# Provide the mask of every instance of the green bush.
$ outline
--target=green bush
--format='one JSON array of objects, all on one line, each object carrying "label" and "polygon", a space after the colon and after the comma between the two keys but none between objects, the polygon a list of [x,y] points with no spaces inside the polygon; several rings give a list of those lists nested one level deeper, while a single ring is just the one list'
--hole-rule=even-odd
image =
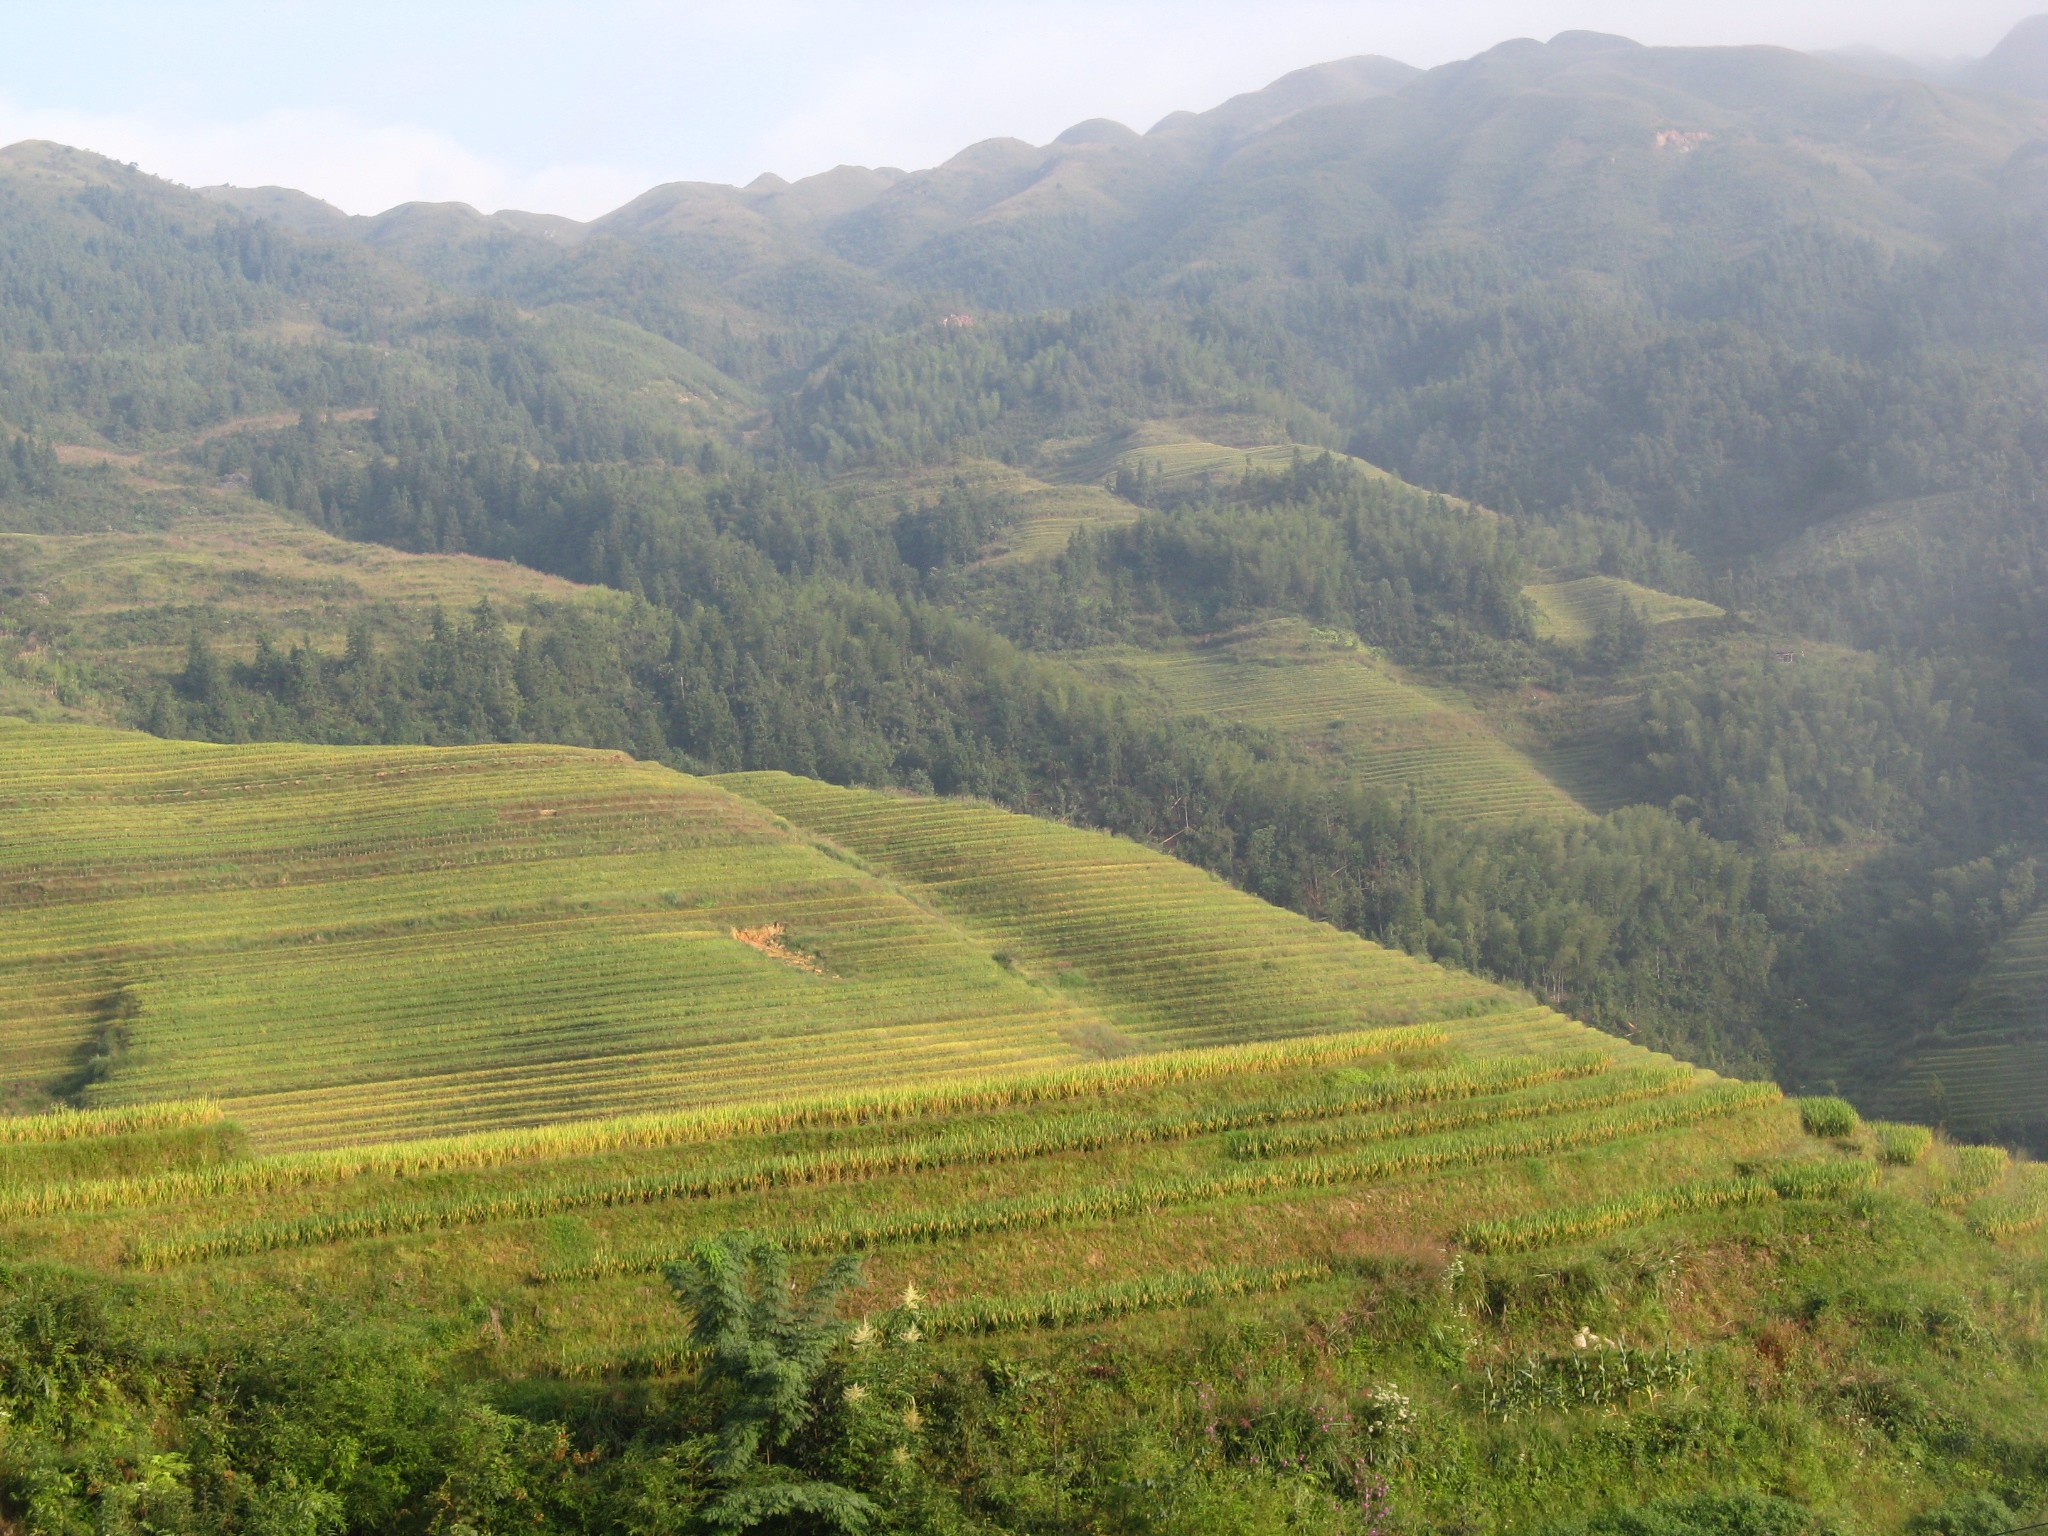
[{"label": "green bush", "polygon": [[1805,1097],[1797,1100],[1803,1127],[1809,1135],[1828,1138],[1845,1138],[1854,1134],[1860,1124],[1860,1118],[1854,1107],[1844,1099],[1832,1096]]},{"label": "green bush", "polygon": [[1925,1159],[1932,1147],[1932,1132],[1925,1126],[1899,1123],[1875,1123],[1872,1127],[1877,1153],[1883,1163],[1900,1166],[1915,1166]]}]

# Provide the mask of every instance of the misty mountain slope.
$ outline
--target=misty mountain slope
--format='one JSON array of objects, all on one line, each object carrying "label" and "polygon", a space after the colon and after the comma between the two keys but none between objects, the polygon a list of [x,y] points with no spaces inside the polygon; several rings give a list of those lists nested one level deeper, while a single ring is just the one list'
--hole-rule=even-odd
[{"label": "misty mountain slope", "polygon": [[1991,53],[1962,71],[1960,77],[1963,83],[1979,88],[2003,91],[2036,98],[2048,97],[2048,16],[2037,15],[2018,23]]}]

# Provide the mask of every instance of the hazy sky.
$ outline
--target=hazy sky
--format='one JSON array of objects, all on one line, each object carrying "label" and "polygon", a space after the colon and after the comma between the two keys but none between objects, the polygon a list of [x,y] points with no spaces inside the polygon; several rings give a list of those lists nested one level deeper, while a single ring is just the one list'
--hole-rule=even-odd
[{"label": "hazy sky", "polygon": [[0,0],[0,144],[37,136],[92,148],[185,183],[292,184],[359,213],[418,198],[593,216],[664,180],[748,181],[765,169],[793,178],[844,162],[924,167],[981,138],[1008,134],[1041,143],[1082,117],[1111,116],[1142,130],[1174,109],[1202,109],[1309,62],[1376,52],[1426,67],[1469,55],[1507,38],[1591,27],[1657,43],[1770,42],[1811,49],[1861,43],[1921,57],[1977,56],[2045,0],[1353,0],[957,0],[953,3],[645,0],[416,0],[125,2],[115,0]]}]

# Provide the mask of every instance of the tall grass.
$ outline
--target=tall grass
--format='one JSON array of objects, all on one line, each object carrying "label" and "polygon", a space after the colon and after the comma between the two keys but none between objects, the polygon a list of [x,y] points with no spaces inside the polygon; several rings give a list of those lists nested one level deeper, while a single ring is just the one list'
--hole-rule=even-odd
[{"label": "tall grass", "polygon": [[1517,1413],[1535,1410],[1564,1411],[1605,1407],[1624,1402],[1638,1393],[1667,1390],[1691,1382],[1697,1365],[1691,1350],[1666,1348],[1638,1349],[1619,1341],[1603,1341],[1597,1346],[1532,1356],[1496,1372],[1490,1365],[1483,1371],[1474,1394],[1484,1415],[1507,1420]]},{"label": "tall grass", "polygon": [[1966,1145],[1952,1149],[1947,1179],[1938,1196],[1939,1203],[1950,1209],[1959,1209],[1977,1196],[1987,1191],[2004,1176],[2010,1165],[2010,1155],[2004,1147],[1991,1145]]}]

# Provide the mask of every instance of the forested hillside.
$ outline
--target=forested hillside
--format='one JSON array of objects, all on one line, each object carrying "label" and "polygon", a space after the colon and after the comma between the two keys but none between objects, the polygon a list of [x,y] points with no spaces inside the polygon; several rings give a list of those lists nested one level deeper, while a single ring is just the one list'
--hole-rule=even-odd
[{"label": "forested hillside", "polygon": [[[82,151],[31,143],[0,151],[0,688],[8,709],[215,739],[604,745],[695,771],[767,770],[973,796],[1139,837],[1295,910],[1521,987],[1606,1029],[1708,1062],[2016,1138],[2047,1134],[2008,1098],[1975,1106],[1925,1064],[1963,1035],[2036,1071],[2040,1011],[2002,1010],[1995,1040],[1965,1022],[2035,911],[2048,805],[2043,539],[2048,453],[2048,103],[2013,88],[2015,64],[1940,83],[1774,49],[1669,50],[1575,33],[1424,72],[1372,58],[1322,66],[1143,133],[1091,121],[1042,146],[990,140],[933,169],[659,187],[596,222],[418,204],[354,219],[287,189],[184,189]],[[393,564],[320,593],[306,562],[367,542]],[[213,574],[166,581],[168,539]],[[477,556],[525,574],[472,583]]]}]

